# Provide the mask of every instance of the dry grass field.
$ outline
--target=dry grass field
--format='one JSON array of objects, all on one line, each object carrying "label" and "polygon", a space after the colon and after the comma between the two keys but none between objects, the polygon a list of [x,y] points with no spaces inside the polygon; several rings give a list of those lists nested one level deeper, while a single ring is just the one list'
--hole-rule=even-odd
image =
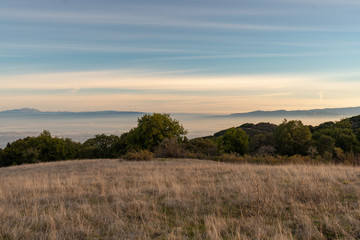
[{"label": "dry grass field", "polygon": [[230,164],[199,160],[177,160],[142,162],[122,162],[118,160],[83,160],[18,166],[0,169],[0,239],[199,239],[360,239],[360,168],[345,166],[311,166],[303,165],[273,166]]}]

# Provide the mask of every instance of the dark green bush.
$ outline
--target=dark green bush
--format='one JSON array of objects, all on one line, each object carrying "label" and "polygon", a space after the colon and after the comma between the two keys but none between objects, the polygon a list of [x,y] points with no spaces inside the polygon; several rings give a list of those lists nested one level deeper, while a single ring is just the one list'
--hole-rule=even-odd
[{"label": "dark green bush", "polygon": [[37,137],[26,137],[26,138],[17,140],[12,143],[7,145],[5,149],[2,151],[0,161],[0,166],[4,166],[17,165],[27,163],[32,163],[54,161],[62,160],[75,159],[79,157],[80,144],[75,142],[70,139],[64,139],[56,137],[52,137],[49,131],[44,131]]},{"label": "dark green bush", "polygon": [[201,138],[198,138],[187,141],[185,144],[185,147],[189,155],[190,153],[193,154],[200,156],[217,156],[219,155],[219,151],[218,146],[214,140],[213,139]]},{"label": "dark green bush", "polygon": [[118,150],[116,147],[116,143],[117,145],[120,140],[119,136],[114,135],[110,135],[100,134],[99,135],[95,135],[95,137],[89,139],[82,144],[82,146],[80,154],[80,158],[114,158],[119,156]]},{"label": "dark green bush", "polygon": [[248,152],[249,146],[249,136],[242,129],[238,128],[231,128],[226,131],[224,135],[218,138],[219,149],[224,152],[227,153],[233,153],[244,154]]}]

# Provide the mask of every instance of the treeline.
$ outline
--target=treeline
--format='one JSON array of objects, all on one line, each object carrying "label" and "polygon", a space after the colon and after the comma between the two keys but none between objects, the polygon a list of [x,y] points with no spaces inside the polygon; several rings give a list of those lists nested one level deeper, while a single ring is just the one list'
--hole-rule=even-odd
[{"label": "treeline", "polygon": [[303,125],[301,121],[296,120],[290,121],[285,120],[278,126],[270,123],[244,124],[236,128],[232,128],[221,131],[211,136],[188,140],[185,136],[187,132],[179,122],[173,119],[167,114],[158,114],[145,115],[138,119],[138,126],[120,136],[100,134],[83,143],[79,143],[67,138],[52,137],[49,131],[45,131],[36,137],[27,137],[8,144],[4,149],[0,150],[0,166],[8,166],[26,163],[32,163],[74,159],[119,158],[134,160],[148,160],[154,157],[171,158],[195,158],[212,159],[222,161],[231,161],[265,163],[310,162],[323,162],[360,164],[360,116],[349,118],[336,122],[327,122],[315,127]]}]

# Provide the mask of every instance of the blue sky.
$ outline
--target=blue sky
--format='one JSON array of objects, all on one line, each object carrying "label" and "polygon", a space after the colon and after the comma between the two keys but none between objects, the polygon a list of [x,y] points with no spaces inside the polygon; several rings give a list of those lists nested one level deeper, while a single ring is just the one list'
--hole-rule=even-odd
[{"label": "blue sky", "polygon": [[144,1],[46,0],[5,0],[0,2],[0,109],[31,107],[43,110],[67,110],[74,111],[97,110],[127,110],[157,112],[193,112],[230,113],[256,110],[301,109],[360,106],[360,25],[360,2],[353,0],[251,0],[245,1],[237,0],[184,0]]}]

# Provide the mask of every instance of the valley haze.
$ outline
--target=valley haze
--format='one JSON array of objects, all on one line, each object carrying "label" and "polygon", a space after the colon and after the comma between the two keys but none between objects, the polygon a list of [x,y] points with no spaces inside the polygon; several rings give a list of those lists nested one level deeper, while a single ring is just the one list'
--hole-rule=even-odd
[{"label": "valley haze", "polygon": [[[91,111],[81,112],[59,111],[42,111],[31,108],[24,108],[0,111],[0,147],[4,147],[9,142],[29,136],[37,136],[44,130],[48,130],[55,136],[72,138],[73,140],[83,142],[97,134],[112,134],[121,135],[137,125],[137,119],[147,113],[144,112],[132,111]],[[285,118],[289,120],[294,119],[302,120],[305,124],[316,125],[326,121],[335,121],[347,117],[358,115],[360,114],[360,107],[350,107],[348,108],[335,108],[319,109],[287,111],[283,110],[273,111],[255,111],[251,112],[227,114],[181,113],[170,113],[172,117],[178,120],[188,131],[188,137],[193,138],[211,135],[218,131],[232,127],[236,127],[246,123],[251,123],[268,122],[278,124],[282,122]]]}]

